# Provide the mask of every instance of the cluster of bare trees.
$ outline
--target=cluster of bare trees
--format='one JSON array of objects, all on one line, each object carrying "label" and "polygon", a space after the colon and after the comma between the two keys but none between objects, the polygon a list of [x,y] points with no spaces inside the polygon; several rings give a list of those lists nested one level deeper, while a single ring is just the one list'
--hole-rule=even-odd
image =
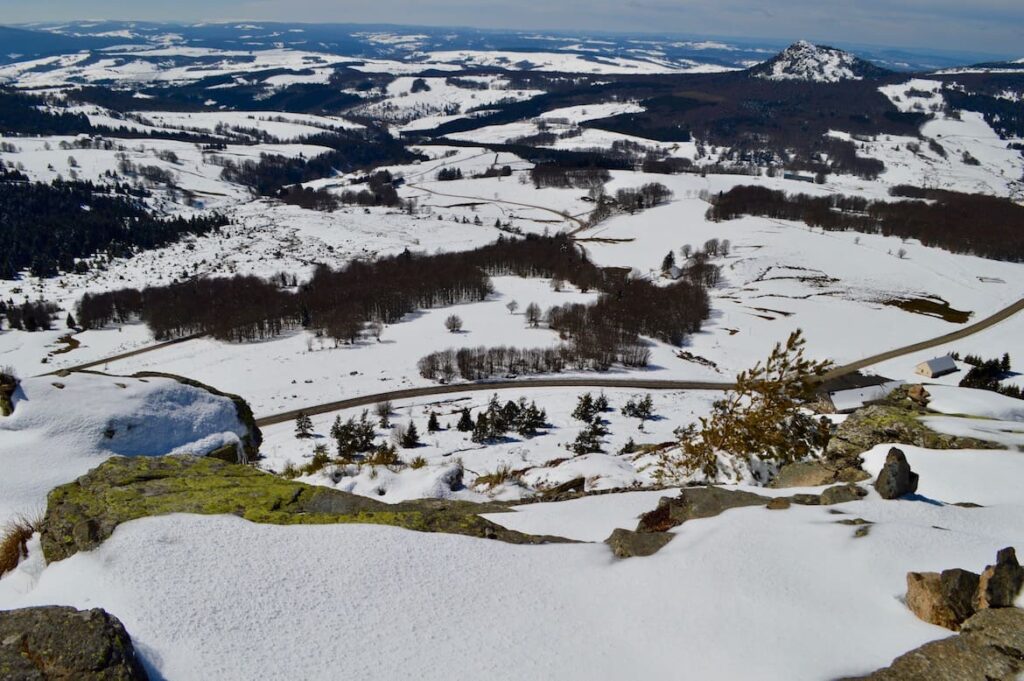
[{"label": "cluster of bare trees", "polygon": [[297,186],[282,188],[277,195],[283,202],[305,208],[324,211],[333,211],[343,204],[352,204],[362,206],[384,206],[393,207],[405,205],[399,196],[391,173],[387,171],[379,171],[362,178],[356,184],[360,189],[346,189],[337,194],[321,189],[314,190],[308,187]]},{"label": "cluster of bare trees", "polygon": [[531,180],[536,188],[550,187],[587,189],[606,184],[611,178],[610,173],[607,169],[595,167],[573,167],[555,163],[539,163],[532,168],[530,172]]},{"label": "cluster of bare trees", "polygon": [[35,302],[31,301],[26,301],[20,304],[16,304],[11,300],[7,302],[0,300],[0,322],[5,316],[10,328],[16,330],[24,330],[30,332],[48,330],[52,328],[52,320],[55,314],[59,311],[59,307],[52,303],[41,300]]},{"label": "cluster of bare trees", "polygon": [[[564,342],[560,348],[537,350],[508,348],[465,350],[423,359],[422,374],[442,381],[460,375],[469,379],[508,373],[551,373],[570,366],[580,369],[608,370],[612,365],[645,366],[650,356],[640,336],[651,336],[676,345],[700,328],[710,309],[703,283],[684,280],[665,287],[627,278],[623,272],[600,270],[564,235],[552,237],[502,238],[488,246],[464,253],[425,255],[408,252],[371,262],[356,261],[339,270],[318,267],[311,280],[294,290],[287,275],[266,280],[251,276],[201,279],[141,291],[130,289],[84,296],[77,310],[80,326],[91,329],[141,318],[159,340],[206,333],[222,340],[241,342],[270,338],[292,328],[306,328],[340,342],[356,342],[367,330],[378,335],[382,324],[394,323],[412,311],[484,300],[492,290],[489,275],[543,276],[603,292],[594,305],[567,305],[553,308],[545,315],[549,326],[560,334]],[[541,318],[538,306],[530,305],[527,320],[536,327]]]},{"label": "cluster of bare trees", "polygon": [[232,341],[260,340],[297,327],[313,329],[339,341],[352,342],[359,337],[367,322],[392,323],[411,311],[483,300],[492,291],[488,274],[559,277],[587,290],[602,283],[605,275],[563,236],[501,239],[486,247],[464,253],[425,255],[408,252],[370,262],[356,261],[339,270],[319,267],[310,281],[292,292],[287,276],[270,281],[248,276],[196,280],[143,290],[127,289],[83,296],[77,311],[82,328],[95,328],[142,319],[161,340],[201,333]]},{"label": "cluster of bare trees", "polygon": [[847,230],[918,239],[922,244],[993,259],[1017,261],[1024,260],[1024,207],[1007,199],[977,194],[898,187],[893,190],[898,195],[929,199],[931,201],[871,201],[861,197],[790,195],[763,187],[741,186],[716,196],[708,213],[709,220],[727,220],[746,215],[757,215],[779,219],[798,220],[812,226],[835,231]]},{"label": "cluster of bare trees", "polygon": [[615,365],[642,367],[648,364],[651,353],[640,335],[654,337],[673,344],[681,344],[687,335],[698,331],[710,312],[708,296],[703,285],[684,280],[666,287],[657,287],[646,281],[620,279],[613,284],[609,281],[603,294],[594,305],[572,304],[553,307],[544,315],[549,327],[559,333],[563,343],[552,348],[519,348],[511,347],[451,349],[430,354],[420,360],[419,369],[423,377],[444,382],[460,377],[468,381],[501,376],[557,373],[568,369],[606,371]]},{"label": "cluster of bare trees", "polygon": [[686,281],[680,281],[668,286],[660,287],[644,280],[624,279],[607,289],[594,305],[575,304],[558,307],[548,311],[547,317],[549,325],[564,337],[576,339],[578,343],[605,345],[604,339],[623,338],[622,334],[650,336],[675,345],[681,345],[686,336],[700,330],[702,323],[710,312],[709,298],[703,286]]},{"label": "cluster of bare trees", "polygon": [[373,262],[354,262],[339,271],[322,266],[296,293],[279,287],[278,283],[250,276],[195,280],[141,291],[130,289],[84,296],[77,311],[83,328],[98,328],[110,323],[141,319],[160,340],[200,333],[235,342],[265,339],[297,327],[313,329],[339,341],[352,342],[358,339],[368,322],[392,323],[413,310],[483,300],[492,290],[487,274],[450,256],[425,256],[407,253]]},{"label": "cluster of bare trees", "polygon": [[664,185],[660,183],[648,183],[636,188],[627,188],[619,189],[615,195],[615,201],[619,209],[626,211],[632,214],[667,202],[672,196],[672,192]]},{"label": "cluster of bare trees", "polygon": [[429,354],[419,361],[418,368],[422,377],[447,383],[459,376],[469,381],[511,375],[521,375],[557,373],[572,365],[574,359],[567,345],[548,348],[485,347],[450,349]]}]

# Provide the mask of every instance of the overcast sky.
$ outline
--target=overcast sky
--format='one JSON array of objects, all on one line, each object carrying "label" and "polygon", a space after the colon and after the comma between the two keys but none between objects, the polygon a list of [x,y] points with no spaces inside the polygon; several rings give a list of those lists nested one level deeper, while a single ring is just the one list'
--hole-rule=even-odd
[{"label": "overcast sky", "polygon": [[726,0],[170,0],[0,0],[0,23],[84,19],[126,19],[180,21],[259,20],[263,21],[385,23],[539,29],[637,31],[659,33],[679,33],[792,40],[801,38],[817,41],[983,52],[1024,58],[1024,0]]}]

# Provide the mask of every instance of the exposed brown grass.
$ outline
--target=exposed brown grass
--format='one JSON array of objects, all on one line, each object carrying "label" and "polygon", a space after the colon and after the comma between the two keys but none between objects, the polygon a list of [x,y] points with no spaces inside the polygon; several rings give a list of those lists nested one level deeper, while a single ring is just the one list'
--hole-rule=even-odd
[{"label": "exposed brown grass", "polygon": [[21,517],[9,522],[0,533],[0,576],[15,569],[21,560],[28,557],[27,543],[40,525],[40,521],[34,521]]},{"label": "exposed brown grass", "polygon": [[488,490],[492,490],[502,484],[518,480],[524,471],[514,471],[509,464],[501,464],[494,472],[478,476],[474,482],[474,486],[486,486]]},{"label": "exposed brown grass", "polygon": [[371,466],[383,466],[390,467],[402,465],[402,463],[394,446],[384,444],[379,446],[365,457],[362,463]]}]

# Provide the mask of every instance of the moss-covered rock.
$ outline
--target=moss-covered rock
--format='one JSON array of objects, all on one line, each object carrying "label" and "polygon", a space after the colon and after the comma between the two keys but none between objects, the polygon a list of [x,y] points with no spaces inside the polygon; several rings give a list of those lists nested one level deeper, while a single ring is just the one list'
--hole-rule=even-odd
[{"label": "moss-covered rock", "polygon": [[390,525],[423,532],[440,532],[495,539],[518,544],[568,541],[561,538],[529,535],[511,531],[480,517],[479,513],[509,510],[502,505],[432,500],[407,502],[393,505],[336,490],[289,481],[247,466],[232,464],[216,459],[185,456],[112,458],[78,480],[50,491],[41,531],[42,549],[48,562],[64,559],[79,551],[97,548],[120,524],[137,518],[175,513],[232,514],[254,522],[280,525],[305,524],[360,523]]},{"label": "moss-covered rock", "polygon": [[996,443],[938,433],[928,428],[919,418],[929,413],[905,400],[889,404],[868,406],[855,412],[839,426],[829,442],[824,455],[828,461],[845,463],[858,461],[861,454],[877,445],[887,443],[899,443],[933,449],[996,449],[1001,447]]}]

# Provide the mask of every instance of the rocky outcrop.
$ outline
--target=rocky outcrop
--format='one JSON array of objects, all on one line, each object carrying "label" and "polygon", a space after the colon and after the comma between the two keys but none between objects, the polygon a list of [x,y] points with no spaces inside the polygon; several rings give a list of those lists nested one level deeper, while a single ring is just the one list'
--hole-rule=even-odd
[{"label": "rocky outcrop", "polygon": [[137,659],[131,639],[118,619],[100,609],[81,611],[68,607],[50,606],[0,612],[0,677],[6,681],[41,681],[46,679],[132,681],[144,681],[148,677]]},{"label": "rocky outcrop", "polygon": [[611,548],[614,554],[619,558],[642,557],[653,555],[671,541],[675,535],[665,532],[639,532],[622,529],[615,529],[605,541]]},{"label": "rocky outcrop", "polygon": [[831,505],[860,500],[868,494],[865,489],[853,484],[846,484],[831,487],[823,491],[820,496],[820,505]]},{"label": "rocky outcrop", "polygon": [[540,496],[546,501],[556,501],[581,496],[585,491],[585,486],[586,480],[582,477],[578,477],[554,486],[543,491]]},{"label": "rocky outcrop", "polygon": [[977,612],[985,610],[1012,607],[1024,584],[1024,569],[1019,565],[1013,547],[1007,547],[998,552],[996,565],[987,566],[982,575],[961,569],[946,570],[941,573],[908,573],[906,604],[922,620],[954,631]]},{"label": "rocky outcrop", "polygon": [[894,447],[889,450],[885,463],[874,484],[875,489],[883,499],[893,500],[916,492],[920,476],[912,471],[903,451]]},{"label": "rocky outcrop", "polygon": [[0,371],[0,417],[5,417],[10,416],[13,412],[14,406],[13,401],[14,395],[18,387],[18,379],[12,374],[4,371]]},{"label": "rocky outcrop", "polygon": [[751,506],[765,506],[771,498],[744,491],[732,490],[711,486],[705,487],[682,489],[678,497],[664,497],[660,499],[657,508],[641,516],[636,532],[664,532],[689,520],[716,516],[728,509]]},{"label": "rocky outcrop", "polygon": [[863,481],[870,477],[866,472],[859,468],[845,465],[844,462],[826,461],[793,462],[783,466],[772,481],[770,487],[774,488],[813,487],[842,483],[850,483]]},{"label": "rocky outcrop", "polygon": [[860,454],[880,444],[899,443],[934,449],[996,449],[1001,447],[997,443],[937,433],[926,427],[918,418],[928,413],[905,396],[905,391],[891,397],[891,404],[867,406],[851,415],[837,428],[825,450],[825,459],[833,468],[860,467]]},{"label": "rocky outcrop", "polygon": [[979,580],[976,605],[978,609],[1011,607],[1024,586],[1024,570],[1018,562],[1015,551],[1012,547],[1007,547],[998,552],[996,565],[987,566],[981,575]]},{"label": "rocky outcrop", "polygon": [[107,461],[74,482],[55,488],[48,496],[46,513],[40,528],[43,553],[48,562],[61,560],[79,551],[97,548],[119,525],[137,518],[175,513],[233,514],[254,522],[273,524],[308,524],[361,523],[390,525],[423,532],[441,532],[496,539],[514,544],[568,541],[557,537],[528,535],[509,530],[482,518],[478,514],[509,510],[502,505],[436,500],[413,501],[393,505],[333,489],[307,485],[268,474],[249,466],[231,464],[215,459],[184,456],[115,458]]},{"label": "rocky outcrop", "polygon": [[863,677],[851,678],[844,681],[1015,681],[1024,670],[1024,610],[1014,608],[981,610],[963,624],[959,635],[932,642],[899,657],[890,666]]},{"label": "rocky outcrop", "polygon": [[[818,494],[798,494],[787,497],[769,497],[741,490],[734,490],[713,486],[682,489],[677,497],[662,497],[655,509],[641,516],[635,532],[616,530],[606,541],[621,558],[630,555],[651,555],[672,539],[669,530],[691,520],[714,517],[729,509],[745,507],[760,506],[772,511],[789,509],[793,505],[830,505],[855,501],[867,496],[866,490],[854,484],[844,484],[831,487]],[[658,540],[644,540],[641,535],[656,535]],[[865,536],[868,530],[864,529],[858,536]]]},{"label": "rocky outcrop", "polygon": [[172,374],[157,372],[142,372],[133,374],[132,378],[168,378],[189,386],[204,390],[218,396],[230,399],[234,404],[239,421],[246,426],[246,433],[242,438],[242,450],[240,451],[232,444],[207,454],[207,456],[223,460],[229,463],[248,463],[256,461],[260,458],[259,449],[262,443],[262,433],[256,424],[256,420],[249,404],[240,396],[222,391],[192,379]]},{"label": "rocky outcrop", "polygon": [[922,384],[916,384],[906,387],[906,393],[907,399],[916,404],[925,408],[930,401],[930,392],[929,394]]},{"label": "rocky outcrop", "polygon": [[951,569],[941,573],[929,572],[923,573],[911,572],[907,574],[907,605],[918,618],[930,623],[956,631],[975,611],[974,603],[978,588],[979,575],[962,569]]}]

